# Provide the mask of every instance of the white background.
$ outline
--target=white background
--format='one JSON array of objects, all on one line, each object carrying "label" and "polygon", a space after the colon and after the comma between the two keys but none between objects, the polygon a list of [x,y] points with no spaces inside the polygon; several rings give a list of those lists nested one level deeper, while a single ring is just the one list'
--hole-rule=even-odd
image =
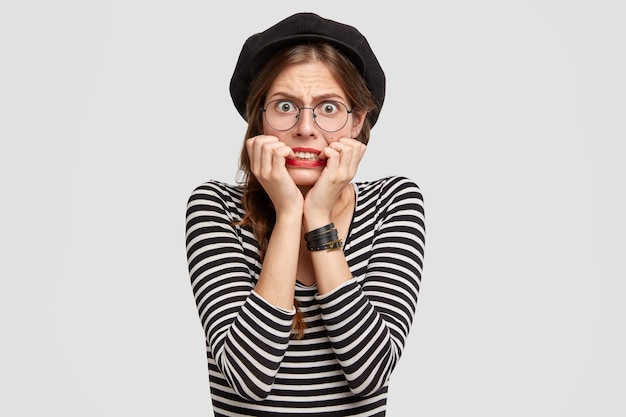
[{"label": "white background", "polygon": [[390,174],[406,174],[422,185],[427,209],[427,248],[422,289],[414,326],[404,355],[390,383],[389,416],[626,416],[625,268],[624,144],[626,103],[625,14],[618,1],[528,1],[348,2],[121,1],[12,1],[0,5],[0,115],[1,163],[0,414],[4,416],[208,416],[211,412],[202,333],[188,281],[184,239],[184,214],[187,197],[194,187],[211,178],[233,181],[245,126],[230,101],[228,81],[244,40],[296,11],[312,11],[356,26],[368,37],[388,77],[388,95],[358,178],[371,179]]}]

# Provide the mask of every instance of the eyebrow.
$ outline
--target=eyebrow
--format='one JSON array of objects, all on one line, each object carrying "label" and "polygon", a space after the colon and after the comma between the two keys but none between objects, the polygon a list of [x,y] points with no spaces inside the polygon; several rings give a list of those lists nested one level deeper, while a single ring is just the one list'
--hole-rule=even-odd
[{"label": "eyebrow", "polygon": [[[344,103],[347,99],[337,94],[331,93],[327,93],[329,94],[324,94],[313,97],[313,102],[318,104],[327,100],[332,101],[338,101]],[[266,98],[267,101],[272,101],[283,98],[298,103],[303,103],[299,98],[287,93],[282,92],[278,92]]]}]

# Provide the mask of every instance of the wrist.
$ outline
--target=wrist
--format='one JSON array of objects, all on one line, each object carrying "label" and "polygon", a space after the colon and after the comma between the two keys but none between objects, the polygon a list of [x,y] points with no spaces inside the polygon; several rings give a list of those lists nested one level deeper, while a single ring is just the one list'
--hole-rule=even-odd
[{"label": "wrist", "polygon": [[331,218],[330,213],[304,213],[303,219],[304,219],[305,232],[308,232],[331,223]]},{"label": "wrist", "polygon": [[306,242],[307,249],[310,251],[319,251],[324,250],[328,251],[341,248],[343,244],[338,235],[338,232],[333,223],[330,223],[325,225],[304,233],[304,239]]},{"label": "wrist", "polygon": [[292,212],[294,213],[276,213],[275,227],[279,226],[292,227],[298,229],[296,230],[301,230],[303,221],[302,213]]}]

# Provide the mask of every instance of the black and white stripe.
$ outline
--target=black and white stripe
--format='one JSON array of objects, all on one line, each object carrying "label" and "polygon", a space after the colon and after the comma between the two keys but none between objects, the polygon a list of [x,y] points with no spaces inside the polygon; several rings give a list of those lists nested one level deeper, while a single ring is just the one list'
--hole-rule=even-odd
[{"label": "black and white stripe", "polygon": [[207,342],[206,348],[213,407],[216,416],[385,416],[389,378],[402,353],[415,313],[423,266],[425,236],[423,200],[419,186],[405,177],[393,176],[374,181],[355,183],[356,205],[353,221],[344,246],[344,253],[354,278],[328,295],[318,296],[316,288],[297,284],[296,295],[300,308],[306,315],[307,328],[302,341],[290,338],[291,323],[295,310],[288,311],[272,306],[253,291],[261,266],[254,237],[249,229],[232,226],[233,222],[242,219],[241,190],[236,186],[214,181],[207,182],[195,189],[188,201],[186,221],[187,256],[192,288]]}]

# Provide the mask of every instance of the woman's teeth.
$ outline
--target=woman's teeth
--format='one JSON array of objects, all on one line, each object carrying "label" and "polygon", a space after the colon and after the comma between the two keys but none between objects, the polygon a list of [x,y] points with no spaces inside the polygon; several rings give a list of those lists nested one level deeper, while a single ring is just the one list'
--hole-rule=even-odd
[{"label": "woman's teeth", "polygon": [[309,160],[313,161],[317,160],[317,155],[316,153],[308,152],[294,152],[296,158],[298,159]]}]

